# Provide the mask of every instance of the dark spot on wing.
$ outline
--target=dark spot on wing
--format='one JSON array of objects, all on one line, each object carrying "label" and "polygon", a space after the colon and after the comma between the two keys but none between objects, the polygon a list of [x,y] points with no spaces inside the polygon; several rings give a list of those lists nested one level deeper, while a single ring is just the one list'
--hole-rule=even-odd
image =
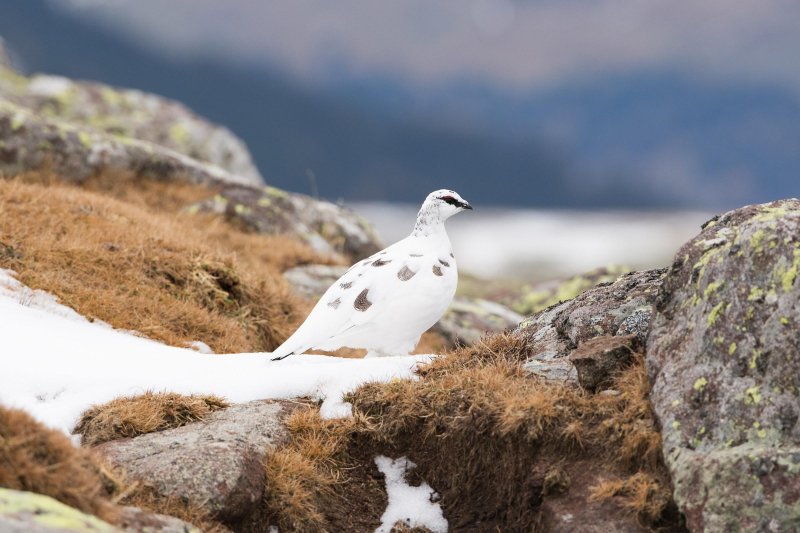
[{"label": "dark spot on wing", "polygon": [[406,266],[402,266],[404,267],[398,271],[397,276],[401,281],[406,281],[412,278],[416,273],[410,269]]},{"label": "dark spot on wing", "polygon": [[433,273],[437,276],[443,276],[443,273],[440,266],[438,265],[433,265],[432,269]]},{"label": "dark spot on wing", "polygon": [[331,301],[327,304],[328,306],[334,308],[332,309],[337,309],[341,303],[341,300],[338,296],[336,299]]},{"label": "dark spot on wing", "polygon": [[352,286],[353,282],[351,281],[352,282],[340,283],[340,287],[344,289],[348,289]]},{"label": "dark spot on wing", "polygon": [[447,267],[451,266],[450,265],[449,262],[447,262],[443,260],[439,259],[439,263],[444,266]]},{"label": "dark spot on wing", "polygon": [[454,258],[454,255],[451,251],[450,254],[449,254],[451,258]]},{"label": "dark spot on wing", "polygon": [[373,304],[367,298],[368,293],[368,289],[364,289],[357,297],[354,302],[354,308],[359,311],[365,311]]},{"label": "dark spot on wing", "polygon": [[410,253],[412,254],[408,254],[412,257],[422,257],[423,255],[424,254]]},{"label": "dark spot on wing", "polygon": [[391,262],[393,260],[387,260],[377,259],[379,260],[375,260],[372,264],[372,266],[376,267],[380,267],[385,265]]}]

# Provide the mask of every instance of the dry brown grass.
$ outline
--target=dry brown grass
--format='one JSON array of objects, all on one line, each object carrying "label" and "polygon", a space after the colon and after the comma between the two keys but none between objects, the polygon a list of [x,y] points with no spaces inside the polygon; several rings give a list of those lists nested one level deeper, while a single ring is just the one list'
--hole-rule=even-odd
[{"label": "dry brown grass", "polygon": [[[569,489],[569,475],[598,485],[594,498],[608,498],[635,515],[644,526],[674,525],[676,519],[666,470],[660,458],[660,436],[647,400],[648,385],[641,358],[614,380],[618,396],[589,394],[574,388],[530,378],[521,367],[523,344],[513,336],[496,335],[471,348],[462,348],[421,368],[419,381],[400,380],[363,386],[347,398],[354,405],[354,419],[343,422],[321,421],[314,411],[296,416],[292,423],[293,443],[272,456],[267,463],[268,478],[277,489],[267,504],[284,528],[304,530],[326,530],[333,522],[328,509],[352,489],[348,473],[358,467],[367,469],[375,454],[405,455],[419,465],[417,473],[442,495],[442,506],[453,530],[473,528],[522,530],[538,522],[538,509],[544,499]],[[367,509],[377,521],[384,508]],[[610,489],[607,480],[622,483]],[[554,475],[553,464],[559,465],[559,476]]]},{"label": "dry brown grass", "polygon": [[171,393],[159,393],[147,392],[141,395],[118,398],[105,404],[94,406],[83,413],[73,432],[82,434],[82,444],[90,446],[120,438],[131,438],[139,435],[182,426],[192,422],[202,420],[209,414],[230,405],[220,397],[195,395],[187,396]]},{"label": "dry brown grass", "polygon": [[115,500],[118,504],[122,505],[138,507],[153,513],[176,517],[195,526],[205,533],[230,533],[231,531],[226,525],[212,518],[208,511],[199,506],[191,505],[174,496],[170,497],[157,493],[153,488],[135,481],[123,492],[119,494]]},{"label": "dry brown grass", "polygon": [[267,486],[265,502],[270,523],[278,525],[281,531],[313,532],[358,531],[374,530],[380,523],[379,518],[387,503],[381,478],[371,461],[359,461],[349,455],[349,440],[356,425],[365,422],[357,418],[342,420],[322,420],[317,409],[310,408],[296,411],[286,422],[293,438],[286,447],[271,452],[265,459]]},{"label": "dry brown grass", "polygon": [[49,496],[69,506],[112,522],[117,519],[117,512],[104,485],[104,467],[88,451],[74,447],[67,437],[59,431],[48,429],[23,411],[0,407],[0,486],[16,490],[35,492]]},{"label": "dry brown grass", "polygon": [[[642,357],[613,381],[620,395],[595,395],[573,388],[529,378],[521,367],[522,341],[512,336],[498,335],[439,359],[420,371],[424,379],[365,386],[352,395],[354,410],[372,422],[357,435],[378,445],[385,443],[398,450],[426,450],[410,457],[419,464],[424,477],[443,494],[443,507],[454,515],[471,521],[485,519],[483,513],[497,512],[506,527],[533,522],[525,502],[541,493],[543,480],[531,480],[530,469],[542,455],[561,462],[590,456],[596,460],[598,478],[614,476],[622,480],[640,480],[645,476],[651,483],[646,491],[629,489],[615,494],[623,506],[634,511],[643,524],[654,525],[668,518],[671,493],[667,474],[660,457],[660,435],[646,396],[649,390]],[[459,461],[440,461],[437,457],[458,457]],[[474,501],[463,496],[467,494],[483,495]]]},{"label": "dry brown grass", "polygon": [[68,186],[54,184],[47,186],[0,180],[0,267],[14,269],[26,285],[55,294],[66,304],[86,316],[100,319],[118,328],[138,331],[149,337],[178,346],[200,339],[218,352],[270,351],[289,335],[307,312],[308,304],[295,297],[278,270],[296,259],[297,254],[287,250],[283,239],[241,235],[241,239],[257,238],[259,249],[243,260],[244,245],[224,246],[220,232],[219,243],[182,217],[174,217]]}]

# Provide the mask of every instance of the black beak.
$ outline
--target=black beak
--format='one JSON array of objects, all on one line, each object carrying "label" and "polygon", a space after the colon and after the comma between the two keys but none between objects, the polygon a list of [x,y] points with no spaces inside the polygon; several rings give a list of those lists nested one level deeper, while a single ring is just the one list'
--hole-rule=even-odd
[{"label": "black beak", "polygon": [[473,208],[469,203],[465,202],[464,202],[459,205],[464,209],[473,210]]}]

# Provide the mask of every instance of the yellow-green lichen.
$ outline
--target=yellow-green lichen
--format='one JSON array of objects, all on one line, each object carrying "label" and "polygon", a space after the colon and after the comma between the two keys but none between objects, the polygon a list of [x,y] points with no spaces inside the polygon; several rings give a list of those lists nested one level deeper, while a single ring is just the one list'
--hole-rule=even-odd
[{"label": "yellow-green lichen", "polygon": [[708,317],[707,322],[709,327],[713,327],[721,314],[724,313],[723,307],[725,306],[725,302],[719,302],[711,311]]},{"label": "yellow-green lichen", "polygon": [[32,526],[46,530],[84,532],[110,532],[117,531],[114,527],[94,516],[85,514],[47,496],[33,493],[0,488],[0,516],[4,516],[9,520],[17,519],[22,527],[26,522]]},{"label": "yellow-green lichen", "polygon": [[93,144],[93,140],[91,134],[85,131],[78,131],[77,134],[79,142],[86,148],[91,148]]},{"label": "yellow-green lichen", "polygon": [[169,134],[170,138],[174,141],[180,146],[185,147],[189,145],[191,141],[191,136],[189,130],[183,123],[177,122],[171,126],[169,130]]},{"label": "yellow-green lichen", "polygon": [[718,280],[711,283],[709,283],[704,291],[704,296],[706,299],[715,292],[722,286],[724,285],[724,281]]},{"label": "yellow-green lichen", "polygon": [[707,385],[708,381],[706,377],[700,377],[695,381],[693,385],[693,389],[699,392],[702,392]]},{"label": "yellow-green lichen", "polygon": [[234,209],[235,213],[239,215],[246,215],[250,213],[251,213],[251,209],[248,207],[242,204],[235,204]]},{"label": "yellow-green lichen", "polygon": [[788,317],[780,317],[780,321],[782,325],[788,325],[790,321]]},{"label": "yellow-green lichen", "polygon": [[749,301],[754,301],[759,299],[763,297],[764,293],[764,292],[761,288],[757,287],[753,286],[755,287],[751,287],[751,289],[747,299]]},{"label": "yellow-green lichen", "polygon": [[755,369],[757,366],[757,362],[759,358],[761,355],[761,351],[757,349],[754,349],[753,351],[748,365],[750,369]]},{"label": "yellow-green lichen", "polygon": [[736,342],[732,342],[729,346],[728,350],[728,354],[731,356],[733,356],[737,349],[737,344]]},{"label": "yellow-green lichen", "polygon": [[760,386],[756,385],[757,386],[750,387],[745,390],[744,401],[745,405],[757,405],[761,402],[762,398],[760,391]]},{"label": "yellow-green lichen", "polygon": [[676,420],[672,422],[671,426],[674,430],[678,430],[681,426],[681,423],[678,421]]}]

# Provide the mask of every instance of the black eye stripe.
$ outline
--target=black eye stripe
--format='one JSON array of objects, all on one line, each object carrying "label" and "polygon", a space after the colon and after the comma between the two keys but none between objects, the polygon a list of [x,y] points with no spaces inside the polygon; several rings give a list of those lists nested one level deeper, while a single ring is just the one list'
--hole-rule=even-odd
[{"label": "black eye stripe", "polygon": [[440,197],[440,199],[451,205],[457,206],[461,206],[461,202],[455,199],[454,197],[450,196],[442,196],[444,197]]}]

